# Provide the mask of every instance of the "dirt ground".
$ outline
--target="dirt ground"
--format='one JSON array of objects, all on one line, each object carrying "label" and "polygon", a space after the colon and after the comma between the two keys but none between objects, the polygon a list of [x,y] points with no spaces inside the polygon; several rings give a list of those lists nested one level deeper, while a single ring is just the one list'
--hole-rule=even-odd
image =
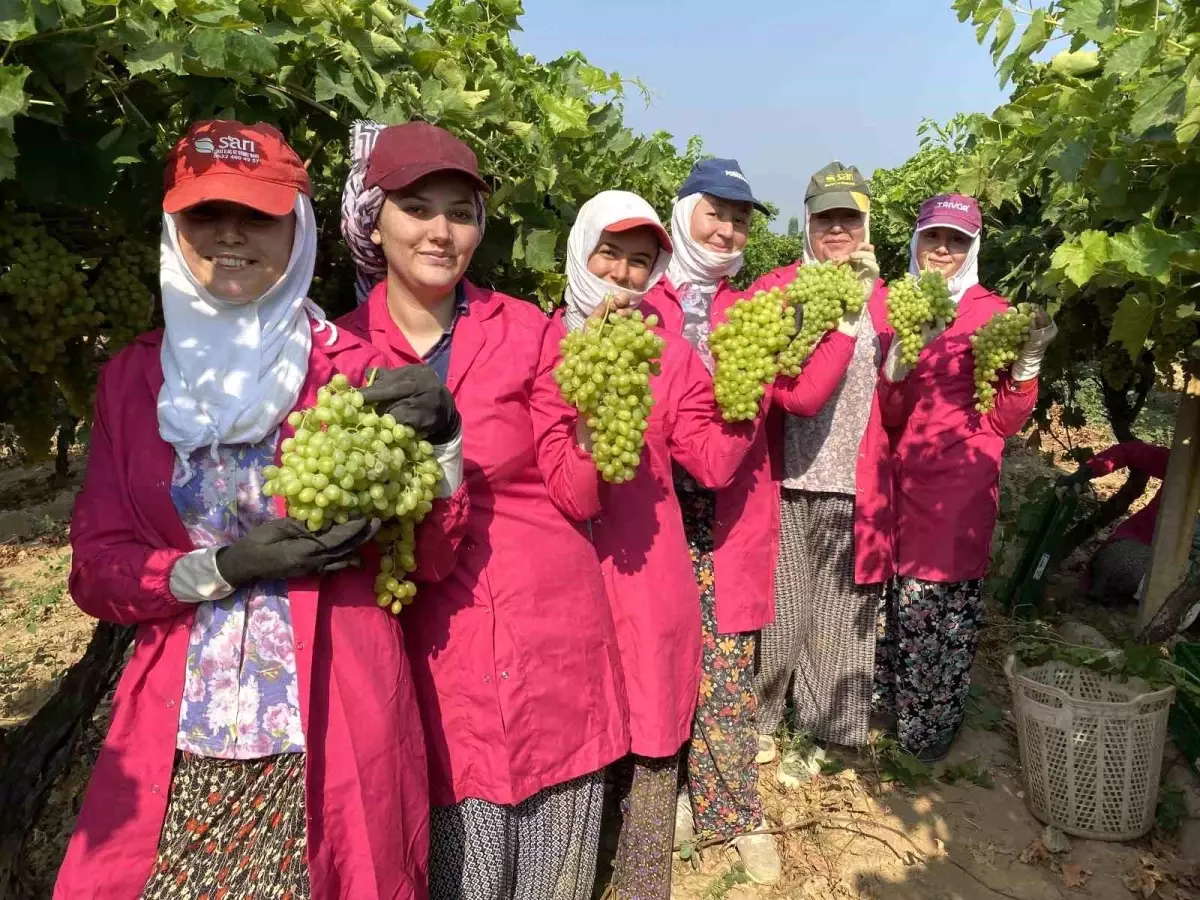
[{"label": "dirt ground", "polygon": [[[887,764],[876,751],[830,756],[838,765],[791,792],[776,783],[774,763],[763,768],[762,789],[771,827],[787,830],[779,839],[785,871],[783,882],[769,888],[748,885],[733,850],[717,846],[675,862],[674,899],[689,900],[768,898],[884,898],[934,900],[1089,898],[1104,900],[1200,898],[1200,780],[1171,747],[1163,770],[1184,803],[1182,826],[1170,834],[1159,830],[1135,844],[1110,844],[1071,839],[1061,846],[1025,808],[1008,693],[1001,670],[1009,625],[997,613],[987,628],[974,679],[972,715],[948,762],[952,774],[966,772],[989,787],[947,777],[922,780],[910,786],[887,781]],[[53,483],[46,470],[17,469],[0,461],[0,727],[17,725],[33,714],[85,648],[94,624],[71,603],[65,587],[70,557],[66,531],[78,474],[64,483]],[[107,721],[107,702],[97,713],[66,776],[60,780],[32,834],[21,875],[20,897],[47,898]],[[1077,604],[1077,577],[1086,558],[1086,547],[1065,565],[1050,585],[1051,601],[1110,633],[1123,631],[1122,617]],[[1029,447],[1028,436],[1012,441],[1003,479],[1016,490],[1039,474],[1055,473],[1043,454]],[[1112,439],[1099,432],[1073,435],[1073,440],[1103,446]],[[1097,482],[1101,494],[1120,486],[1120,475]],[[1050,435],[1043,435],[1041,450],[1061,450]]]}]

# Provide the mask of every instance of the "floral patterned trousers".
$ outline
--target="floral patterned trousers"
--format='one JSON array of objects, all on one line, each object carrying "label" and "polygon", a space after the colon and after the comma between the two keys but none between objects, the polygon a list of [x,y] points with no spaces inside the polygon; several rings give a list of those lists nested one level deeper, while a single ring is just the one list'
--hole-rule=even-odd
[{"label": "floral patterned trousers", "polygon": [[699,696],[687,761],[688,788],[695,817],[696,832],[701,836],[731,836],[760,827],[764,812],[758,790],[756,702],[754,687],[756,637],[754,633],[719,635],[716,619],[712,528],[715,517],[715,500],[712,493],[699,488],[688,478],[677,478],[676,488],[680,501],[694,570],[701,593],[702,631],[702,667]]},{"label": "floral patterned trousers", "polygon": [[951,583],[934,583],[907,577],[896,577],[886,589],[879,613],[876,661],[876,706],[897,715],[897,735],[902,746],[912,754],[953,740],[963,721],[983,612],[982,579]]}]

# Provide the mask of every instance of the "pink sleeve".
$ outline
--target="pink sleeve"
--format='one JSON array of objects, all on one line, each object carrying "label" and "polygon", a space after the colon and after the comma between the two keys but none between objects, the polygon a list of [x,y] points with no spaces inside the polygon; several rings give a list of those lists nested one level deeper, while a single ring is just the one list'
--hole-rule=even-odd
[{"label": "pink sleeve", "polygon": [[844,376],[854,351],[855,340],[847,335],[834,331],[825,336],[814,350],[798,376],[783,376],[775,380],[772,395],[773,403],[794,416],[812,416],[817,414],[833,395]]},{"label": "pink sleeve", "polygon": [[1023,382],[1013,382],[1007,372],[1001,378],[996,387],[995,407],[987,414],[994,428],[1003,436],[1010,437],[1019,433],[1028,421],[1037,402],[1038,394],[1038,382],[1036,378]]},{"label": "pink sleeve", "polygon": [[675,369],[671,374],[672,385],[677,386],[666,398],[673,406],[674,421],[667,439],[672,457],[683,466],[703,486],[711,490],[722,490],[732,482],[763,423],[765,416],[761,411],[755,421],[727,424],[722,418],[714,396],[711,376],[696,352],[688,345],[671,362]]},{"label": "pink sleeve", "polygon": [[465,479],[450,497],[434,501],[433,508],[416,530],[414,556],[418,567],[412,574],[413,580],[427,583],[435,583],[447,577],[456,564],[460,546],[466,531],[470,507],[468,486]]},{"label": "pink sleeve", "polygon": [[77,497],[71,524],[72,565],[69,580],[70,595],[81,610],[97,619],[127,625],[170,618],[191,611],[193,607],[176,599],[170,589],[170,571],[185,551],[166,547],[153,547],[139,540],[133,530],[134,512],[121,467],[115,459],[105,416],[105,381],[102,373],[98,387],[85,485]]},{"label": "pink sleeve", "polygon": [[1095,476],[1103,476],[1118,470],[1128,468],[1161,479],[1165,477],[1170,454],[1169,448],[1157,446],[1140,441],[1131,441],[1118,444],[1091,458],[1086,464]]},{"label": "pink sleeve", "polygon": [[533,427],[536,459],[552,501],[566,517],[576,521],[587,521],[601,513],[600,476],[591,457],[579,447],[576,435],[578,412],[563,399],[552,372],[559,359],[559,345],[562,335],[561,325],[548,321],[542,340],[541,354],[530,397],[530,414]]}]

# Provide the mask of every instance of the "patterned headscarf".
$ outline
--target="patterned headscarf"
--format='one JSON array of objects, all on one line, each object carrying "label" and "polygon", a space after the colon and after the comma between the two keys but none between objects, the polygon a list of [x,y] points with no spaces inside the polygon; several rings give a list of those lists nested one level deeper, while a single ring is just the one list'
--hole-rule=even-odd
[{"label": "patterned headscarf", "polygon": [[[386,192],[379,187],[365,188],[365,181],[370,155],[378,136],[387,126],[370,120],[356,120],[351,129],[351,166],[343,191],[341,209],[341,230],[356,269],[356,295],[358,303],[364,302],[374,287],[386,277],[387,263],[382,248],[371,239],[386,199]],[[486,207],[482,193],[476,193],[474,200],[482,239],[486,223]]]}]

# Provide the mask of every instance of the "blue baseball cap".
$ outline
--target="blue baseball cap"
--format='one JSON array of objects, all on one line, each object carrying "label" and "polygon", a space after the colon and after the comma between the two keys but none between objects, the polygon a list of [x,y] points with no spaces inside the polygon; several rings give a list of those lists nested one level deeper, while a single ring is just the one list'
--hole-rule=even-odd
[{"label": "blue baseball cap", "polygon": [[677,195],[681,198],[698,192],[735,202],[747,202],[765,214],[769,214],[767,207],[753,196],[752,190],[737,161],[733,159],[710,159],[697,162]]}]

